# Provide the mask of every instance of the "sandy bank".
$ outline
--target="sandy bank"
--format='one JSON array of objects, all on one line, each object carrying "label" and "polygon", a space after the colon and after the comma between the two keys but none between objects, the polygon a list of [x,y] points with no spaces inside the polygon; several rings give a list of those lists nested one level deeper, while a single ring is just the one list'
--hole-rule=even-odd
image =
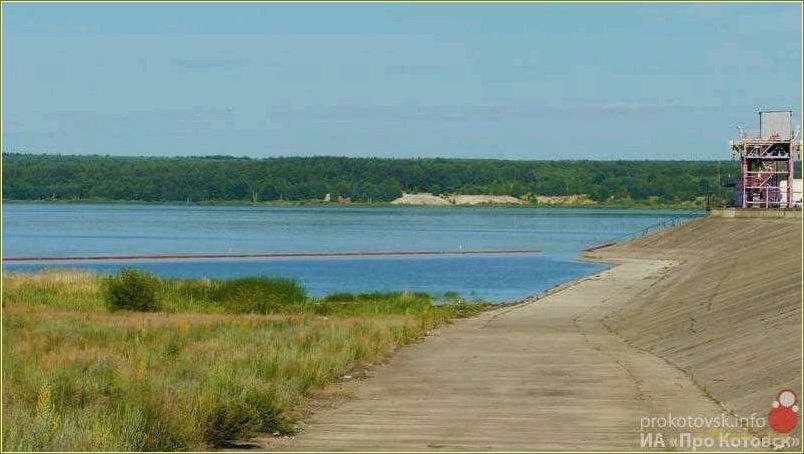
[{"label": "sandy bank", "polygon": [[513,196],[478,195],[454,195],[447,198],[452,204],[459,205],[497,204],[523,204],[526,202]]},{"label": "sandy bank", "polygon": [[407,193],[391,202],[392,204],[401,205],[469,205],[492,204],[523,204],[527,203],[521,199],[510,196],[480,195],[464,195],[438,196],[428,193],[407,194]]},{"label": "sandy bank", "polygon": [[402,196],[390,202],[391,204],[400,205],[450,205],[449,201],[444,198],[428,193],[423,193],[411,194],[403,193]]},{"label": "sandy bank", "polygon": [[535,201],[540,204],[553,205],[571,204],[572,205],[595,205],[597,202],[591,199],[585,194],[577,194],[579,195],[557,196],[536,196]]}]

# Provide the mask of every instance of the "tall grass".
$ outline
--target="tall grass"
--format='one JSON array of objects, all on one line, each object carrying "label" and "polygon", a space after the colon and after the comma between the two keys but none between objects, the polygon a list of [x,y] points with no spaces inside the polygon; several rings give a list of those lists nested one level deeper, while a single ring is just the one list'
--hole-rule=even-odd
[{"label": "tall grass", "polygon": [[99,277],[94,273],[88,271],[69,269],[47,269],[36,273],[3,273],[3,305],[12,300],[15,304],[38,305],[76,310],[104,310]]},{"label": "tall grass", "polygon": [[[98,276],[81,272],[50,272],[40,274],[4,276],[4,368],[3,447],[7,450],[128,451],[206,449],[264,432],[292,433],[303,403],[313,391],[326,386],[354,367],[377,362],[398,346],[412,341],[431,328],[485,307],[469,305],[433,305],[425,294],[391,293],[355,295],[349,302],[335,295],[322,299],[305,298],[302,288],[290,281],[275,281],[258,278],[229,281],[199,280],[159,280],[157,293],[162,313],[106,312]],[[287,298],[275,297],[280,290]]]}]

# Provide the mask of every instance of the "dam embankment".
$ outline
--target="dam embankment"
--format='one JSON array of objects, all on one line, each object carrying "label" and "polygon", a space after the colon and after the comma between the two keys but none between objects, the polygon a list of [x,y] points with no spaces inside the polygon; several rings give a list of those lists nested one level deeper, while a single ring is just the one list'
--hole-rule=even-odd
[{"label": "dam embankment", "polygon": [[633,345],[667,360],[688,373],[695,383],[728,409],[740,415],[766,414],[774,397],[781,389],[790,388],[801,397],[802,381],[801,335],[802,331],[802,226],[799,210],[797,218],[790,214],[781,217],[763,213],[745,213],[731,217],[718,214],[591,253],[596,258],[645,258],[671,260],[680,263],[634,299],[606,316],[605,323]]}]

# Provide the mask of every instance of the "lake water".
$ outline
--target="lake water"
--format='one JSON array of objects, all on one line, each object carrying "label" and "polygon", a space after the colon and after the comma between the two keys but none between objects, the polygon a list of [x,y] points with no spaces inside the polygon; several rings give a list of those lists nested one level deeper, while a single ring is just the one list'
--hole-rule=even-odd
[{"label": "lake water", "polygon": [[3,271],[24,271],[50,267],[89,268],[108,273],[125,266],[139,267],[167,277],[204,277],[223,278],[254,275],[291,277],[302,281],[311,294],[318,296],[337,291],[361,292],[403,290],[428,292],[436,295],[453,290],[467,297],[500,302],[517,300],[575,278],[601,270],[606,266],[577,260],[584,248],[624,237],[675,217],[695,215],[687,211],[625,209],[452,207],[277,207],[169,205],[3,203],[3,257],[154,254],[185,253],[355,252],[362,251],[504,249],[542,249],[542,254],[473,256],[469,255],[318,258],[142,260],[106,262],[3,263]]}]

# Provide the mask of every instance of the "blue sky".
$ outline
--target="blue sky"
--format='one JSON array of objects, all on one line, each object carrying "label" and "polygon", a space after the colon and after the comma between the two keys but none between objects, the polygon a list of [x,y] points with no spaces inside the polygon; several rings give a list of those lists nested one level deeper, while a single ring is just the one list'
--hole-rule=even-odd
[{"label": "blue sky", "polygon": [[300,155],[541,159],[729,159],[727,142],[736,132],[736,124],[756,128],[758,108],[790,108],[801,119],[802,60],[800,3],[750,4],[424,4],[420,3],[330,4],[206,3],[202,4],[138,3],[120,4],[2,3],[3,151],[127,155],[200,155],[223,154],[258,157]]}]

